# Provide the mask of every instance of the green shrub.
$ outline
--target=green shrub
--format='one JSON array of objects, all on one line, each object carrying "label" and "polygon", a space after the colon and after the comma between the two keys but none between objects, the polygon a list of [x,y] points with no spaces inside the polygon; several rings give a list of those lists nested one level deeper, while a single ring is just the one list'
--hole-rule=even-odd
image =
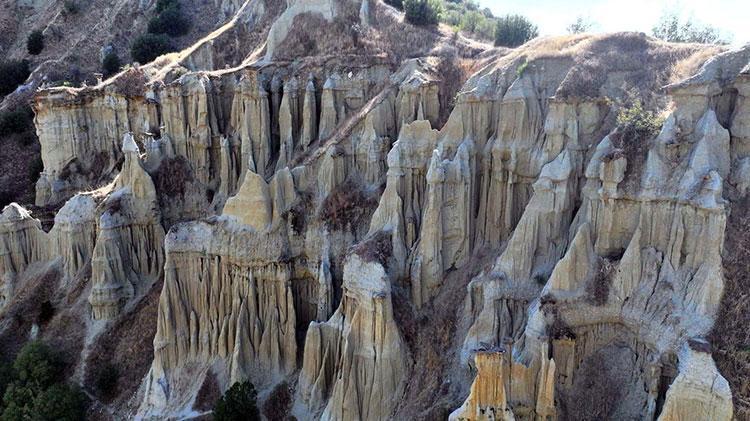
[{"label": "green shrub", "polygon": [[165,34],[174,37],[182,36],[188,33],[190,29],[190,22],[186,16],[182,13],[180,1],[176,0],[158,0],[156,8],[156,15],[149,20],[148,29],[148,33],[159,34]]},{"label": "green shrub", "polygon": [[0,96],[4,96],[14,91],[20,84],[24,83],[30,74],[29,66],[27,60],[13,60],[9,61],[0,62]]},{"label": "green shrub", "polygon": [[73,0],[65,0],[64,5],[64,9],[67,13],[72,14],[77,14],[80,10],[79,6],[77,2]]},{"label": "green shrub", "polygon": [[33,402],[34,412],[34,420],[55,421],[77,421],[85,419],[86,397],[82,391],[76,386],[70,386],[64,383],[58,383],[50,387],[41,393],[37,395]]},{"label": "green shrub", "polygon": [[35,30],[30,33],[27,39],[27,50],[29,54],[33,55],[37,55],[41,53],[44,48],[44,36],[41,30]]},{"label": "green shrub", "polygon": [[0,112],[0,136],[6,136],[12,134],[20,134],[33,129],[33,112],[29,106],[22,106],[9,111]]},{"label": "green shrub", "polygon": [[626,139],[636,139],[640,140],[647,139],[657,134],[662,125],[663,120],[650,111],[645,109],[640,100],[635,100],[632,105],[620,109],[617,118],[618,131],[622,133],[622,137]]},{"label": "green shrub", "polygon": [[396,8],[400,10],[403,10],[403,0],[385,0],[385,3]]},{"label": "green shrub", "polygon": [[403,7],[405,14],[405,20],[413,24],[423,26],[430,25],[435,25],[438,23],[442,9],[441,3],[437,0],[403,0]]},{"label": "green shrub", "polygon": [[148,33],[140,36],[136,38],[131,47],[131,56],[134,61],[144,64],[152,61],[159,56],[175,50],[167,36],[162,34],[152,34]]},{"label": "green shrub", "polygon": [[114,397],[116,393],[120,374],[117,366],[111,363],[105,363],[104,365],[98,368],[95,374],[94,385],[97,391],[101,397],[108,398]]},{"label": "green shrub", "polygon": [[104,57],[102,61],[102,73],[106,76],[110,76],[116,73],[120,70],[122,64],[120,59],[115,50],[110,50]]},{"label": "green shrub", "polygon": [[214,421],[256,421],[261,419],[257,404],[257,393],[252,383],[248,381],[243,382],[238,382],[231,386],[217,402],[214,408],[213,413]]},{"label": "green shrub", "polygon": [[525,17],[520,15],[506,15],[506,16],[498,18],[495,30],[495,46],[517,47],[538,36],[538,27]]},{"label": "green shrub", "polygon": [[36,183],[40,176],[40,174],[43,170],[43,162],[40,156],[38,156],[29,164],[29,178],[32,183]]},{"label": "green shrub", "polygon": [[55,353],[45,344],[40,341],[31,341],[24,346],[17,356],[13,364],[13,368],[16,379],[22,385],[29,385],[36,390],[41,390],[48,387],[60,379],[62,372],[62,363]]},{"label": "green shrub", "polygon": [[161,13],[161,12],[170,8],[179,8],[180,6],[179,0],[158,0],[157,2],[156,9],[156,13]]},{"label": "green shrub", "polygon": [[3,411],[0,415],[0,421],[31,420],[34,413],[34,397],[39,393],[30,386],[16,382],[12,382],[7,387],[3,396]]},{"label": "green shrub", "polygon": [[166,9],[150,20],[148,26],[148,32],[156,34],[166,34],[172,37],[182,36],[188,33],[190,28],[190,23],[186,17],[183,14],[180,8],[176,7],[171,7]]}]

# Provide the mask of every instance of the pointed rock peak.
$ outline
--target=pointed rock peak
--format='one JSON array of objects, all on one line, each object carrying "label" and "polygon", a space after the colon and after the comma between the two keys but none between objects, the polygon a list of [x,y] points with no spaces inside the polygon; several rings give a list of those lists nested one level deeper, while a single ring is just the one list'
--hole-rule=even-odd
[{"label": "pointed rock peak", "polygon": [[429,166],[427,174],[427,180],[429,184],[437,183],[441,182],[445,180],[445,172],[441,165],[441,155],[438,149],[433,149],[432,155]]},{"label": "pointed rock peak", "polygon": [[236,217],[244,224],[252,227],[257,231],[265,230],[271,222],[272,218],[272,204],[269,186],[261,176],[254,172],[248,171],[245,176],[243,183],[236,195],[228,199],[224,208],[223,214]]},{"label": "pointed rock peak", "polygon": [[315,92],[314,76],[311,73],[308,77],[308,80],[306,85],[306,89],[308,92],[313,91],[311,92]]},{"label": "pointed rock peak", "polygon": [[13,202],[3,208],[2,214],[0,214],[0,223],[5,222],[10,222],[19,221],[25,219],[33,219],[30,212],[18,204]]},{"label": "pointed rock peak", "polygon": [[123,138],[122,149],[124,153],[132,153],[141,154],[138,146],[136,143],[132,133],[126,133]]},{"label": "pointed rock peak", "polygon": [[423,106],[423,102],[421,101],[420,100],[417,115],[417,120],[425,120],[425,116]]},{"label": "pointed rock peak", "polygon": [[336,89],[340,76],[336,73],[334,73],[330,75],[329,76],[324,84],[323,89]]}]

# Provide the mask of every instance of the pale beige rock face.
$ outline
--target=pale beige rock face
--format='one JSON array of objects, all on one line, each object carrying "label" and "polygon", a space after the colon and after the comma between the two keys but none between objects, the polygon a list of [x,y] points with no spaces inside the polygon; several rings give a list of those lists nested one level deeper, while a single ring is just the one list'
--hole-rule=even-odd
[{"label": "pale beige rock face", "polygon": [[16,288],[16,279],[17,275],[35,262],[43,261],[47,258],[46,237],[38,220],[32,218],[28,211],[14,202],[5,207],[0,215],[0,310],[6,301],[10,299]]},{"label": "pale beige rock face", "polygon": [[55,216],[55,223],[49,234],[51,241],[50,248],[61,256],[66,273],[70,277],[75,276],[92,256],[97,234],[96,201],[91,195],[79,194],[70,199]]},{"label": "pale beige rock face", "polygon": [[327,322],[320,323],[312,322],[308,332],[300,378],[300,396],[307,409],[296,413],[297,419],[314,419],[339,420],[360,419],[383,420],[390,419],[397,400],[403,389],[409,359],[404,342],[395,323],[392,307],[390,285],[384,267],[376,262],[367,262],[354,253],[348,258],[344,268],[343,298],[339,307]]},{"label": "pale beige rock face", "polygon": [[125,156],[122,170],[115,180],[112,192],[103,203],[98,225],[99,231],[93,251],[92,259],[92,287],[89,299],[94,319],[109,319],[115,317],[123,306],[149,289],[153,282],[161,275],[164,262],[164,253],[161,245],[164,237],[154,184],[142,165],[138,148],[131,134],[125,134],[122,149]]},{"label": "pale beige rock face", "polygon": [[690,345],[685,344],[680,352],[679,373],[670,387],[667,393],[663,409],[657,421],[709,420],[732,420],[733,414],[732,397],[728,382],[719,374],[710,353],[692,349]]},{"label": "pale beige rock face", "polygon": [[228,199],[225,205],[223,214],[236,217],[242,223],[251,227],[257,231],[263,231],[268,228],[271,222],[272,212],[272,205],[269,187],[260,175],[251,172],[247,172],[243,183],[236,195]]},{"label": "pale beige rock face", "polygon": [[[635,75],[663,69],[609,70],[592,95],[563,95],[563,87],[583,71],[574,58],[613,47],[596,37],[565,38],[559,54],[533,55],[535,43],[488,61],[464,86],[446,124],[439,131],[440,85],[435,58],[407,60],[394,75],[384,64],[344,71],[338,66],[304,69],[271,61],[299,13],[319,13],[330,22],[344,0],[292,0],[269,34],[265,62],[219,71],[192,72],[148,86],[147,99],[128,99],[108,89],[43,91],[37,99],[37,125],[46,169],[39,183],[37,202],[44,205],[70,197],[95,179],[88,165],[77,162],[102,153],[101,175],[114,176],[116,162],[123,157],[122,169],[112,185],[95,193],[79,193],[62,208],[49,235],[23,209],[11,204],[0,219],[0,304],[13,294],[17,275],[33,264],[60,256],[68,278],[92,261],[92,319],[114,318],[163,274],[152,367],[143,382],[139,418],[182,417],[190,411],[205,376],[215,373],[222,391],[236,381],[251,379],[264,398],[282,379],[296,385],[293,414],[299,419],[362,420],[413,418],[414,413],[402,413],[418,352],[402,333],[409,321],[405,313],[427,310],[446,288],[450,273],[478,270],[469,285],[458,325],[439,350],[450,358],[443,385],[455,409],[452,420],[570,417],[554,401],[570,400],[590,361],[615,342],[637,361],[621,373],[636,379],[621,387],[636,397],[618,404],[622,418],[686,420],[697,414],[714,419],[731,419],[731,392],[709,355],[689,348],[687,341],[707,335],[723,294],[721,256],[727,212],[727,181],[743,195],[750,183],[747,73],[733,78],[747,62],[747,50],[716,58],[689,82],[670,87],[676,105],[659,133],[639,150],[629,150],[611,129],[616,110],[602,95],[613,95]],[[335,210],[351,211],[341,187],[348,180],[374,196],[386,181],[373,216],[342,230],[323,220],[325,200],[340,194]],[[184,157],[195,179],[179,204],[163,195],[163,163]],[[391,248],[386,263],[350,250],[386,231]],[[210,45],[183,59],[189,68],[211,68],[216,53]],[[365,26],[375,2],[355,2]],[[657,44],[635,35],[633,48],[656,49]],[[482,253],[490,254],[483,268],[467,267]],[[146,144],[145,158],[136,144]]]},{"label": "pale beige rock face", "polygon": [[218,217],[211,220],[180,225],[171,231],[166,240],[165,284],[160,298],[153,366],[146,380],[147,391],[140,412],[145,416],[155,416],[179,410],[189,404],[201,384],[186,383],[180,377],[192,366],[207,366],[219,361],[226,372],[226,387],[251,375],[258,387],[275,382],[295,369],[297,349],[295,336],[297,319],[293,295],[293,279],[298,272],[294,262],[282,263],[282,257],[288,246],[280,233],[259,234],[228,217]]},{"label": "pale beige rock face", "polygon": [[37,184],[36,204],[41,205],[54,204],[66,199],[84,188],[96,178],[108,175],[114,171],[117,160],[121,157],[120,146],[124,134],[128,132],[140,132],[149,126],[148,108],[144,103],[137,106],[111,88],[95,92],[76,92],[65,90],[47,91],[35,98],[35,125],[41,146],[44,171]]}]

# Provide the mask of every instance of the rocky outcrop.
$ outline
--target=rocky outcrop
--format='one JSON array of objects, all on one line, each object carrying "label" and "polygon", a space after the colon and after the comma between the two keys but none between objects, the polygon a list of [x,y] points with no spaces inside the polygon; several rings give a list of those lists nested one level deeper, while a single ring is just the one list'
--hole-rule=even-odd
[{"label": "rocky outcrop", "polygon": [[546,349],[542,348],[541,366],[531,368],[514,362],[509,350],[499,348],[476,350],[474,356],[477,375],[473,383],[468,397],[462,406],[449,415],[450,421],[498,420],[515,420],[515,415],[507,401],[512,400],[519,417],[526,417],[533,413],[537,419],[554,419],[556,414],[554,396],[555,362],[547,358]]},{"label": "rocky outcrop", "polygon": [[138,147],[131,134],[125,134],[122,149],[125,157],[122,170],[115,180],[112,193],[102,202],[102,212],[99,218],[99,231],[93,251],[92,260],[92,278],[93,286],[89,297],[94,319],[105,319],[112,318],[118,314],[122,305],[147,290],[154,281],[161,275],[164,258],[161,246],[164,236],[154,185],[150,177],[141,164]]},{"label": "rocky outcrop", "polygon": [[45,245],[45,235],[38,220],[32,218],[28,211],[13,202],[4,208],[0,217],[0,308],[13,294],[16,284],[17,275],[32,264],[44,260],[47,256],[47,251]]},{"label": "rocky outcrop", "polygon": [[406,376],[409,358],[393,314],[390,285],[387,275],[383,266],[377,262],[371,262],[354,253],[347,259],[344,269],[343,297],[338,308],[328,321],[321,323],[314,322],[310,324],[306,340],[300,382],[301,399],[307,409],[299,411],[296,416],[301,419],[314,419],[319,415],[321,419],[339,420],[352,419],[366,419],[379,420],[390,419],[397,400],[402,392]]},{"label": "rocky outcrop", "polygon": [[691,340],[683,346],[679,356],[678,374],[667,393],[663,409],[658,419],[659,421],[701,419],[726,420],[733,419],[732,397],[728,382],[719,374],[709,352],[710,346],[701,340]]},{"label": "rocky outcrop", "polygon": [[[749,187],[750,155],[745,127],[748,49],[718,55],[694,77],[660,91],[673,67],[703,50],[697,45],[674,46],[634,34],[539,39],[515,50],[493,50],[461,62],[478,64],[450,110],[444,72],[450,58],[421,57],[391,67],[376,45],[390,39],[380,28],[397,12],[377,2],[297,0],[277,9],[267,2],[232,3],[243,15],[190,49],[131,71],[145,76],[136,93],[122,91],[124,74],[91,88],[42,90],[34,104],[45,168],[38,187],[37,203],[47,205],[68,199],[49,234],[24,209],[11,204],[0,219],[0,269],[3,301],[13,294],[19,273],[39,262],[60,258],[67,279],[77,278],[91,262],[90,301],[92,319],[119,319],[162,279],[152,365],[142,384],[137,418],[188,417],[206,380],[222,391],[237,381],[251,380],[264,401],[280,381],[296,386],[290,412],[298,419],[437,419],[452,412],[449,419],[689,419],[693,413],[716,419],[732,418],[731,391],[701,341],[712,327],[723,295],[722,248],[729,205]],[[337,57],[307,46],[311,57],[279,60],[297,39],[300,21],[344,27],[368,55]],[[663,122],[644,114],[655,129],[629,126],[622,109],[651,109],[671,98],[675,104]],[[269,27],[265,47],[241,58],[217,55],[223,47],[263,30]],[[454,47],[436,32],[433,55]],[[433,319],[447,302],[456,317]],[[413,379],[431,374],[442,378],[430,384]],[[408,27],[403,38],[426,43]],[[213,71],[219,62],[238,66]],[[112,323],[89,323],[97,330]]]}]

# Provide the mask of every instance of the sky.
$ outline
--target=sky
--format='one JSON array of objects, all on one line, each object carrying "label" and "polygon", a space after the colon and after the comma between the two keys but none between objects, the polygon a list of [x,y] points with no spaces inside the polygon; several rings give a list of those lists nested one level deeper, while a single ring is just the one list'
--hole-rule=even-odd
[{"label": "sky", "polygon": [[665,12],[672,11],[685,18],[690,17],[696,21],[716,27],[731,36],[732,46],[740,46],[750,42],[750,0],[524,0],[478,0],[482,7],[489,7],[495,15],[520,14],[527,16],[538,25],[541,35],[552,35],[566,33],[566,27],[580,16],[594,23],[593,32],[609,32],[629,30],[651,33],[651,29]]}]

